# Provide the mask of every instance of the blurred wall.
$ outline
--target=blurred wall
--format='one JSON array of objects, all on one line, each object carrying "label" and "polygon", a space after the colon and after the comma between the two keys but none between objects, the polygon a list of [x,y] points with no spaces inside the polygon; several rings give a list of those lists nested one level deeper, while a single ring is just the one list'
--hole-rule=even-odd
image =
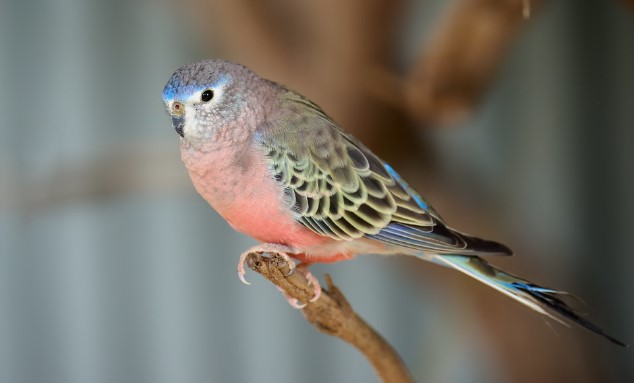
[{"label": "blurred wall", "polygon": [[[316,333],[290,308],[271,285],[251,273],[252,287],[241,286],[234,273],[238,254],[253,242],[236,233],[196,195],[179,160],[177,139],[161,104],[160,91],[174,69],[215,49],[193,29],[178,5],[151,1],[3,0],[0,4],[0,281],[0,382],[274,382],[377,381],[372,370],[357,352],[341,342]],[[432,200],[459,229],[496,237],[527,253],[498,263],[548,285],[573,291],[584,297],[594,320],[630,343],[634,341],[631,273],[634,269],[632,240],[634,143],[634,15],[617,1],[558,1],[543,7],[518,39],[475,117],[457,128],[420,131],[418,138],[434,150]],[[514,339],[533,338],[537,346],[557,342],[562,352],[548,364],[534,354],[519,354],[513,358],[546,376],[558,377],[558,370],[575,369],[589,381],[633,381],[634,361],[630,353],[574,328],[544,325],[544,320],[507,299],[468,281],[452,288],[461,277],[432,265],[418,265],[408,260],[364,257],[347,263],[315,267],[317,276],[329,271],[357,310],[398,349],[420,382],[501,382],[522,380],[499,356],[495,337]],[[400,60],[405,63],[420,47],[443,8],[440,2],[406,2],[399,37]],[[515,317],[526,317],[530,327],[514,328]],[[485,328],[487,319],[499,324],[495,334]],[[480,306],[492,307],[484,317]],[[472,211],[462,216],[460,205]]]}]

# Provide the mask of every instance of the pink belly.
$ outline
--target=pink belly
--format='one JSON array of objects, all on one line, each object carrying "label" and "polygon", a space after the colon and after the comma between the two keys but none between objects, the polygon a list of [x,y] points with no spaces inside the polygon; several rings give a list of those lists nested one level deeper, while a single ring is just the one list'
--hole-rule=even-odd
[{"label": "pink belly", "polygon": [[235,230],[242,232],[262,242],[283,244],[301,249],[333,240],[310,231],[294,220],[288,211],[284,209],[277,195],[271,195],[266,192],[228,208],[219,212]]},{"label": "pink belly", "polygon": [[355,256],[344,249],[346,241],[337,241],[329,237],[323,236],[313,232],[294,220],[287,211],[281,210],[277,207],[266,204],[270,199],[266,198],[261,200],[254,200],[253,203],[247,202],[244,207],[222,212],[223,216],[234,229],[250,236],[261,242],[282,244],[300,250],[294,254],[288,254],[303,262],[312,263],[318,262],[329,263],[350,259]]},{"label": "pink belly", "polygon": [[[246,234],[262,242],[283,244],[303,251],[311,248],[311,253],[329,244],[333,245],[339,241],[314,233],[294,220],[283,199],[283,190],[269,174],[269,170],[262,157],[252,151],[245,151],[251,155],[241,160],[249,166],[237,166],[233,147],[228,147],[204,154],[183,149],[182,156],[194,185],[201,196],[216,210],[220,213],[235,230]],[[327,254],[318,254],[322,257],[336,256],[329,250]]]}]

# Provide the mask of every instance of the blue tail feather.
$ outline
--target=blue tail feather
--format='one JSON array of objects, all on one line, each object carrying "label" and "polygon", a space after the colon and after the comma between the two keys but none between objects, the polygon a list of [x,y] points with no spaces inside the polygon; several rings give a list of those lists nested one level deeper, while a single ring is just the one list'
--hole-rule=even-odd
[{"label": "blue tail feather", "polygon": [[438,255],[433,259],[438,263],[449,266],[470,276],[480,281],[514,299],[536,311],[566,325],[566,319],[571,321],[582,327],[603,337],[620,346],[629,347],[627,344],[609,335],[603,330],[591,322],[581,317],[579,313],[560,298],[569,294],[565,292],[539,286],[526,280],[503,271],[491,265],[481,258],[457,255]]}]

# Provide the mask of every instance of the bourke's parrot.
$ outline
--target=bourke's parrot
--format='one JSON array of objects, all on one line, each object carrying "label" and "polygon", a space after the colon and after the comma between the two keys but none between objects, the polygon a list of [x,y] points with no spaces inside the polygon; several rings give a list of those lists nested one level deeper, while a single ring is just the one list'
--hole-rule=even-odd
[{"label": "bourke's parrot", "polygon": [[[537,285],[492,266],[481,257],[493,255],[510,255],[511,251],[504,245],[465,234],[448,226],[436,211],[387,164],[351,135],[345,132],[314,103],[286,87],[260,77],[242,65],[220,60],[205,60],[183,66],[172,75],[163,91],[163,99],[174,128],[180,137],[181,155],[197,191],[233,228],[263,242],[242,254],[238,266],[238,274],[244,283],[244,262],[249,253],[278,253],[294,265],[289,256],[303,262],[298,269],[305,273],[315,288],[314,300],[318,299],[321,291],[318,281],[304,267],[314,262],[333,262],[350,259],[359,254],[405,254],[453,268],[501,292],[538,312],[563,323],[570,320],[620,345],[625,345],[582,317],[560,298],[566,293]],[[288,298],[294,307],[304,307],[298,301]]]}]

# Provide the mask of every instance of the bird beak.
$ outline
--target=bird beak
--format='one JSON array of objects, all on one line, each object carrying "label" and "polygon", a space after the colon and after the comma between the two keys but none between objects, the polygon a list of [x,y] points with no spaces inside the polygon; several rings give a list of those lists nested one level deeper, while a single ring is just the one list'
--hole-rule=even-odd
[{"label": "bird beak", "polygon": [[174,116],[173,114],[172,119],[172,124],[178,135],[184,138],[183,127],[184,129],[184,116]]}]

